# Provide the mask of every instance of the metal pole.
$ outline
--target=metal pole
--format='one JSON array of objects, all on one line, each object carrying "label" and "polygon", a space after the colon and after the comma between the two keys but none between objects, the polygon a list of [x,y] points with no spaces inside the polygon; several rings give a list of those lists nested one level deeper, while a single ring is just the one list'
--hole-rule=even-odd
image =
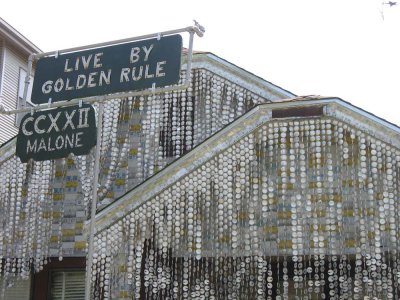
[{"label": "metal pole", "polygon": [[192,61],[193,43],[194,36],[194,32],[189,32],[190,35],[188,52],[187,63],[187,69],[186,71],[185,86],[186,84],[188,88],[190,84],[190,76]]},{"label": "metal pole", "polygon": [[97,194],[99,174],[100,152],[102,136],[103,109],[103,102],[99,101],[98,120],[97,137],[95,158],[94,167],[94,173],[92,197],[91,210],[89,230],[89,243],[88,247],[86,272],[85,295],[85,300],[90,300],[91,286],[92,267],[93,261],[94,233],[95,229],[94,224],[96,212],[97,204]]},{"label": "metal pole", "polygon": [[31,54],[28,59],[28,70],[25,78],[25,82],[23,96],[23,107],[27,106],[26,105],[26,102],[28,90],[29,85],[30,81],[30,77],[32,72],[33,58],[34,54]]},{"label": "metal pole", "polygon": [[40,58],[45,56],[58,55],[65,53],[78,51],[88,49],[102,47],[110,45],[119,44],[140,40],[152,38],[160,36],[170,35],[179,33],[184,32],[194,32],[200,37],[204,36],[204,31],[196,26],[190,26],[188,27],[155,33],[134,37],[99,43],[88,45],[70,48],[56,51],[45,52],[34,55],[36,60]]}]

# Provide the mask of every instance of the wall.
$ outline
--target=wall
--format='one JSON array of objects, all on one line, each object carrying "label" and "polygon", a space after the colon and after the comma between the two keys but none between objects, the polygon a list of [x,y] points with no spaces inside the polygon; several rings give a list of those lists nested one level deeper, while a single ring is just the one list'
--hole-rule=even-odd
[{"label": "wall", "polygon": [[[17,103],[19,79],[19,75],[20,67],[27,71],[27,57],[25,56],[12,46],[4,41],[2,41],[1,51],[4,62],[4,66],[2,74],[1,94],[2,98],[2,103],[5,109],[9,110],[17,108]],[[17,134],[17,129],[15,126],[15,116],[13,115],[8,116],[4,115],[0,115],[0,122],[1,126],[0,137],[0,144],[4,143]]]}]

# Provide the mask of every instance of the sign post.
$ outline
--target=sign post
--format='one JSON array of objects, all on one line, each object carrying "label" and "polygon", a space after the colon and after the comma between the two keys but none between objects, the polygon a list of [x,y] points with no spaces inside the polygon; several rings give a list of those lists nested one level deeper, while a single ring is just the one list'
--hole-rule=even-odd
[{"label": "sign post", "polygon": [[85,294],[85,299],[90,300],[92,270],[93,258],[94,234],[95,229],[94,226],[94,217],[96,213],[97,205],[97,193],[98,185],[100,156],[100,152],[102,137],[103,110],[103,102],[99,102],[98,118],[97,131],[97,138],[95,158],[94,169],[94,175],[92,191],[91,214],[91,218],[89,228],[89,242],[88,246],[86,271]]}]

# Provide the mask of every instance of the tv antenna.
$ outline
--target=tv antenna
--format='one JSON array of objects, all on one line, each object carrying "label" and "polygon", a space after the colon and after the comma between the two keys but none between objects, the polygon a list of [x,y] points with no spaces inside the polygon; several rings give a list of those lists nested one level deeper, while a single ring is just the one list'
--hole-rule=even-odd
[{"label": "tv antenna", "polygon": [[390,1],[386,2],[382,2],[381,8],[380,12],[381,12],[382,19],[384,20],[384,12],[383,10],[385,5],[389,7],[392,7],[397,5],[397,1]]}]

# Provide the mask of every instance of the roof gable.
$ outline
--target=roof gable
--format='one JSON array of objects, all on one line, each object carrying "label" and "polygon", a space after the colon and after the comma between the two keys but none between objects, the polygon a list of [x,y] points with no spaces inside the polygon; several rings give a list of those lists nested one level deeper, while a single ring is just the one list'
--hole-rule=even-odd
[{"label": "roof gable", "polygon": [[24,36],[9,24],[3,19],[0,16],[0,36],[1,36],[5,37],[8,41],[17,46],[17,47],[28,55],[34,53],[38,53],[42,52],[41,49],[40,49]]},{"label": "roof gable", "polygon": [[[257,131],[260,127],[273,121],[292,122],[306,118],[318,118],[322,117],[341,122],[349,125],[349,130],[356,132],[361,132],[397,149],[398,155],[400,155],[400,128],[352,105],[338,98],[304,98],[300,100],[290,99],[284,102],[260,104],[239,118],[210,137],[191,151],[123,196],[96,214],[96,229],[100,231],[110,226],[127,214],[156,196],[164,190],[204,165],[208,161],[217,156],[233,145],[253,132]],[[315,116],[309,115],[301,116],[308,108],[321,108]],[[285,110],[279,116],[274,118],[274,112]]]}]

